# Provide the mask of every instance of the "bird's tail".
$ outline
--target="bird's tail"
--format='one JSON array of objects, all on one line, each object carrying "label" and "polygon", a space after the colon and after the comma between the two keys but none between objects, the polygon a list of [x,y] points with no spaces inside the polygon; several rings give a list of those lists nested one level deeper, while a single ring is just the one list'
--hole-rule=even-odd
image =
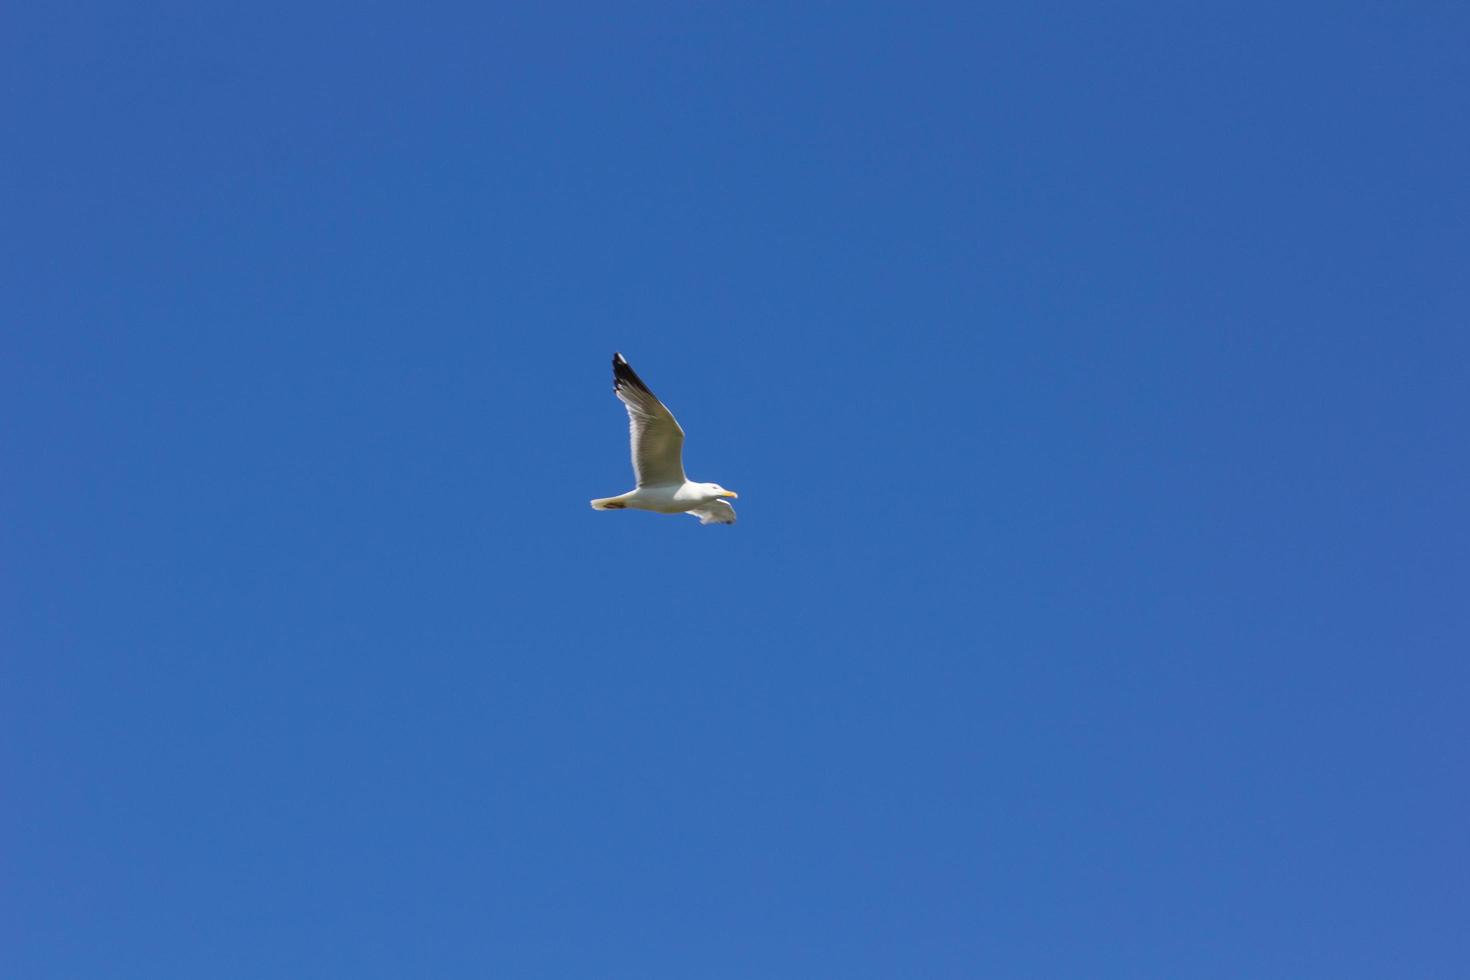
[{"label": "bird's tail", "polygon": [[626,505],[624,499],[627,494],[614,497],[594,499],[590,501],[591,507],[595,510],[610,510],[625,509]]}]

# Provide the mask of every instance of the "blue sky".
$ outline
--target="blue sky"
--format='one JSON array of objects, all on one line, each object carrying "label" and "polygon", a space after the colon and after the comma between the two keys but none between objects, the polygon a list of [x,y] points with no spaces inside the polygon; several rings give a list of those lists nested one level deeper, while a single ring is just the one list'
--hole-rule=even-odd
[{"label": "blue sky", "polygon": [[[1470,364],[1469,19],[1460,4],[1072,5],[243,5],[60,3],[9,9],[0,31],[5,137],[0,275],[0,635],[3,639],[0,973],[25,978],[370,977],[1464,977],[1470,969],[1470,791],[1467,368]],[[735,528],[586,506],[630,487],[623,411],[609,391],[612,350],[622,350],[685,425],[689,474],[740,491]]]}]

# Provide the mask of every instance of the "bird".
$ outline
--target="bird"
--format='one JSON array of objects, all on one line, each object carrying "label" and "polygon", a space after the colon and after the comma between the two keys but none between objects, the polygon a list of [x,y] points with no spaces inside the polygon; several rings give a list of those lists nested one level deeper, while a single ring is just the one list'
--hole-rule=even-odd
[{"label": "bird", "polygon": [[674,417],[635,372],[621,353],[613,353],[614,394],[623,402],[629,417],[632,461],[637,488],[618,496],[590,500],[593,510],[639,509],[664,514],[687,513],[698,518],[701,524],[735,524],[736,510],[726,501],[739,495],[715,483],[695,483],[686,478],[682,462],[683,431]]}]

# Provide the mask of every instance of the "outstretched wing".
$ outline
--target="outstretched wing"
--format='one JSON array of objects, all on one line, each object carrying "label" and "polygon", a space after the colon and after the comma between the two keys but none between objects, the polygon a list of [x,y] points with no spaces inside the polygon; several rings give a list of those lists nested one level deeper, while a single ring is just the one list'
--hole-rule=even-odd
[{"label": "outstretched wing", "polygon": [[627,408],[629,417],[632,461],[638,487],[685,483],[686,479],[682,465],[683,431],[673,416],[632,369],[620,353],[615,353],[613,360],[614,392]]},{"label": "outstretched wing", "polygon": [[718,500],[686,512],[699,518],[702,524],[718,523],[723,524],[734,524],[736,520],[736,514],[734,508],[724,500]]}]

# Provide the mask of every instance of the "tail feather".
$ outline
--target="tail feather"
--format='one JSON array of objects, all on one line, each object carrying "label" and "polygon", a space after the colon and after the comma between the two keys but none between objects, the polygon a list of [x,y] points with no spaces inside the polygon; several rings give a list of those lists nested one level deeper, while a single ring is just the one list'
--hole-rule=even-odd
[{"label": "tail feather", "polygon": [[594,510],[612,510],[625,509],[626,505],[623,499],[626,495],[622,495],[614,497],[593,499],[589,503]]}]

